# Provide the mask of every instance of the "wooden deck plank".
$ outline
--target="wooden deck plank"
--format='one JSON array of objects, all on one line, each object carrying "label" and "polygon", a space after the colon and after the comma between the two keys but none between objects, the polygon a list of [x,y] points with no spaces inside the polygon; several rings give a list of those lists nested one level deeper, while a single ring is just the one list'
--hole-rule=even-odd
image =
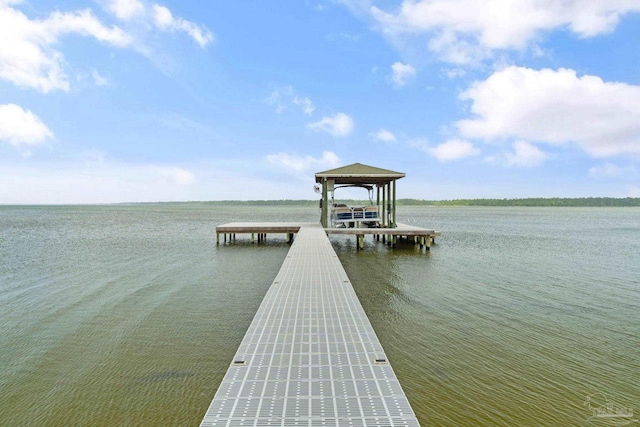
[{"label": "wooden deck plank", "polygon": [[[308,225],[314,225],[314,223],[307,223],[247,222],[235,222],[217,226],[216,231],[218,234],[223,233],[232,233],[243,234],[256,233],[297,233],[301,226]],[[390,235],[413,236],[429,236],[436,237],[442,234],[437,231],[409,225],[405,224],[398,224],[397,228],[326,228],[325,233],[330,234],[363,235]]]},{"label": "wooden deck plank", "polygon": [[309,223],[298,223],[292,222],[288,223],[272,222],[235,222],[216,226],[216,233],[285,233],[289,232],[293,233],[297,233],[301,226]]}]

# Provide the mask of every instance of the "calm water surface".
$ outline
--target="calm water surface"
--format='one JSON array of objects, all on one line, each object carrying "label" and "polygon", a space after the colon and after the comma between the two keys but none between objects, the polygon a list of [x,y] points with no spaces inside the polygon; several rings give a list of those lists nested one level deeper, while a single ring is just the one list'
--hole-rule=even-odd
[{"label": "calm water surface", "polygon": [[[549,426],[614,425],[586,420],[593,414],[583,403],[593,392],[592,407],[606,403],[603,396],[621,407],[640,409],[640,208],[459,208],[399,207],[398,221],[443,231],[443,236],[427,255],[408,245],[393,250],[367,239],[365,251],[356,252],[354,238],[331,237],[335,248],[423,426]],[[159,425],[198,426],[246,330],[289,249],[284,235],[271,238],[266,245],[250,245],[242,235],[235,244],[215,246],[215,225],[233,221],[318,221],[318,211],[312,208],[212,207],[202,204],[69,207],[0,207],[0,426],[154,426]]]}]

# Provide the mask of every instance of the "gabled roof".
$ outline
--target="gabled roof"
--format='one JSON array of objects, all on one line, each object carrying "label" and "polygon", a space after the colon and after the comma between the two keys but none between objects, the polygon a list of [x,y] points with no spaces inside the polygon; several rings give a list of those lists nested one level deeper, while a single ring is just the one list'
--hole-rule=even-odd
[{"label": "gabled roof", "polygon": [[369,184],[386,183],[407,176],[403,173],[384,169],[358,163],[353,164],[326,171],[315,173],[317,183],[321,183],[323,178],[334,180],[336,184]]}]

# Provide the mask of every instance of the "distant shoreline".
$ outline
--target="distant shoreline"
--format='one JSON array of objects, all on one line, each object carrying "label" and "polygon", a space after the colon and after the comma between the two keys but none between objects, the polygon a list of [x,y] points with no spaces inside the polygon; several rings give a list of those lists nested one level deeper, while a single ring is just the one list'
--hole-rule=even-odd
[{"label": "distant shoreline", "polygon": [[[396,202],[398,206],[464,207],[640,207],[640,198],[620,198],[599,197],[595,198],[531,198],[501,199],[464,199],[442,200],[430,200],[406,198],[400,199]],[[285,206],[318,207],[319,200],[304,200],[283,199],[279,200],[230,200],[208,201],[173,201],[105,203],[85,204],[81,203],[73,204],[0,204],[0,207],[18,207],[23,206],[27,207],[48,206],[52,207],[73,206],[106,206],[173,205],[196,204],[207,206]],[[369,204],[369,200],[339,199],[339,202],[352,206],[365,205]]]},{"label": "distant shoreline", "polygon": [[[532,198],[510,199],[465,199],[443,200],[429,200],[405,198],[397,200],[397,206],[442,206],[446,207],[473,206],[498,207],[502,206],[523,207],[640,207],[640,198],[612,198],[605,197],[601,198]],[[285,199],[281,200],[249,200],[245,201],[233,200],[198,202],[205,204],[229,206],[318,206],[318,200],[296,200]],[[340,199],[340,202],[349,205],[358,205],[369,204],[367,200]]]}]

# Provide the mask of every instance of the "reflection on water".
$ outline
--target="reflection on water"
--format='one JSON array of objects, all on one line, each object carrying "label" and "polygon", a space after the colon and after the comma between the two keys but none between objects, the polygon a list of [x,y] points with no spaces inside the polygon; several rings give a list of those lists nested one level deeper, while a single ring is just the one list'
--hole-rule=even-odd
[{"label": "reflection on water", "polygon": [[[443,231],[443,236],[428,254],[408,245],[393,250],[368,238],[364,251],[356,251],[355,238],[335,236],[330,238],[422,424],[455,426],[496,425],[590,425],[592,413],[584,404],[586,397],[600,392],[624,409],[640,406],[640,213],[639,209],[457,208],[400,207],[398,221]],[[0,207],[0,377],[0,425],[198,425],[265,292],[275,276],[288,249],[284,235],[271,238],[263,245],[250,245],[248,236],[239,236],[235,244],[215,247],[215,225],[231,221],[278,220],[284,215],[304,221],[317,221],[316,208],[210,207],[205,204],[92,207]]]}]

